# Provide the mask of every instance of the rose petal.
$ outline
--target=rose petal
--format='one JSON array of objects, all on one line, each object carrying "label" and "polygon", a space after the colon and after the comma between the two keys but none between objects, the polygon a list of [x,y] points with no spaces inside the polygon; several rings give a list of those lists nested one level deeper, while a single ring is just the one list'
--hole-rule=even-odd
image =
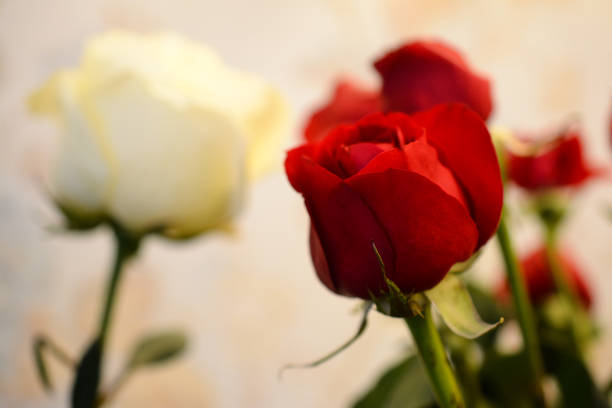
[{"label": "rose petal", "polygon": [[468,206],[464,195],[452,172],[439,161],[437,152],[434,148],[427,144],[425,138],[418,140],[403,146],[402,150],[398,149],[394,149],[380,154],[370,161],[358,174],[378,173],[390,168],[401,170],[412,171],[425,177],[439,187],[445,192],[456,199],[468,210]]},{"label": "rose petal", "polygon": [[598,174],[599,170],[590,168],[584,158],[582,147],[577,133],[571,133],[564,136],[560,142],[551,149],[539,155],[527,156],[520,156],[508,151],[508,175],[510,179],[523,188],[530,190],[535,190],[554,187],[575,186]]},{"label": "rose petal", "polygon": [[311,236],[311,251],[317,272],[322,282],[332,290],[341,294],[369,299],[371,294],[378,295],[385,286],[381,271],[376,256],[372,249],[373,241],[383,258],[387,268],[393,268],[393,251],[383,230],[359,195],[339,178],[314,162],[306,155],[302,147],[289,152],[285,164],[291,184],[305,197],[305,203],[311,218],[314,232]]},{"label": "rose petal", "polygon": [[381,110],[381,103],[379,91],[368,90],[347,79],[342,79],[337,84],[331,99],[328,103],[313,113],[309,119],[304,129],[304,136],[306,140],[312,141],[322,139],[331,129],[340,124],[353,122],[368,114]]},{"label": "rose petal", "polygon": [[[521,264],[530,297],[534,303],[538,303],[544,300],[548,296],[556,292],[556,285],[549,264],[545,248],[542,247],[529,254],[521,260]],[[571,286],[577,293],[584,306],[590,308],[592,301],[591,292],[579,268],[566,251],[558,254],[561,267],[566,275]]]},{"label": "rose petal", "polygon": [[383,81],[382,93],[386,103],[386,110],[395,110],[409,113],[428,108],[440,103],[456,102],[466,104],[475,111],[485,120],[489,117],[492,107],[490,84],[488,80],[472,71],[460,54],[443,43],[437,42],[414,42],[402,46],[395,50],[390,52],[375,62],[374,66],[382,77]]},{"label": "rose petal", "polygon": [[102,214],[106,208],[111,180],[110,159],[112,155],[100,129],[93,127],[92,112],[86,109],[83,103],[85,96],[85,81],[77,71],[62,71],[51,78],[30,97],[29,104],[32,111],[38,114],[50,115],[59,122],[64,131],[52,173],[51,188],[56,199],[71,211],[83,216],[90,216]]},{"label": "rose petal", "polygon": [[358,174],[345,181],[361,195],[368,206],[376,215],[393,245],[395,253],[395,269],[388,268],[390,278],[406,293],[430,289],[442,280],[453,264],[469,258],[474,251],[478,238],[476,227],[465,208],[454,198],[445,193],[442,189],[423,176],[413,172],[389,169],[381,173]]},{"label": "rose petal", "polygon": [[245,181],[245,155],[244,136],[239,125],[231,117],[201,106],[176,104],[163,98],[151,97],[153,90],[135,77],[127,75],[90,97],[89,105],[95,111],[100,119],[99,125],[113,153],[112,168],[115,176],[108,211],[130,231],[141,232],[161,227],[173,236],[186,236],[217,227],[228,220],[237,210],[241,202]]},{"label": "rose petal", "polygon": [[495,231],[499,222],[503,201],[503,189],[498,161],[488,130],[482,121],[475,113],[465,106],[457,104],[444,104],[423,112],[412,115],[414,120],[426,128],[426,135],[428,143],[436,148],[440,161],[452,171],[465,192],[472,211],[472,216],[476,223],[479,232],[478,247],[482,246],[491,236]]}]

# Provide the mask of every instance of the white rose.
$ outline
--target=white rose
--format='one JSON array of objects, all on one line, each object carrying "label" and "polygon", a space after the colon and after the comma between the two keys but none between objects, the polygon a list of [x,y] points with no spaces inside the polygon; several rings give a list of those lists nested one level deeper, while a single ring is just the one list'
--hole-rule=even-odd
[{"label": "white rose", "polygon": [[157,228],[169,236],[189,236],[224,225],[241,205],[246,182],[266,169],[274,159],[287,126],[287,109],[283,99],[276,90],[257,77],[228,68],[211,50],[172,34],[143,35],[114,30],[89,40],[79,68],[60,71],[30,97],[32,112],[53,115],[63,127],[62,138],[51,177],[51,188],[58,202],[67,212],[85,220],[109,217],[136,235]]}]

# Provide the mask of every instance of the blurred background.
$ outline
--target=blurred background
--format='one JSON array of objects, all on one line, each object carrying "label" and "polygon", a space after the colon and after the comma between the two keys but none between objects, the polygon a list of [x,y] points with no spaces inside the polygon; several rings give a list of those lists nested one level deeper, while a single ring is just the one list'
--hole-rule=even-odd
[{"label": "blurred background", "polygon": [[[293,125],[285,146],[296,144],[306,115],[330,93],[333,80],[343,73],[375,83],[371,62],[389,48],[416,37],[437,37],[457,46],[475,67],[492,78],[496,108],[491,123],[522,129],[538,129],[578,117],[583,125],[588,156],[600,164],[609,166],[612,156],[607,133],[612,97],[612,3],[607,0],[524,0],[416,1],[394,0],[226,0],[222,2],[190,0],[0,0],[0,407],[65,407],[70,377],[62,365],[50,365],[58,390],[50,397],[44,394],[35,374],[30,344],[35,333],[44,332],[76,355],[86,345],[93,331],[112,253],[110,234],[103,228],[82,235],[51,232],[62,221],[45,194],[44,175],[59,132],[51,123],[31,118],[24,107],[27,94],[56,69],[77,64],[86,38],[103,30],[116,27],[142,31],[169,29],[211,46],[232,66],[257,73],[279,86],[293,107]],[[403,353],[409,337],[403,322],[372,313],[370,329],[352,348],[317,369],[287,372],[280,382],[276,372],[284,363],[315,360],[347,339],[357,327],[356,301],[333,295],[319,283],[311,266],[307,246],[307,216],[300,197],[289,186],[282,171],[283,152],[279,151],[276,171],[253,187],[245,210],[236,221],[234,234],[213,233],[183,244],[148,238],[140,257],[129,265],[119,296],[111,339],[107,374],[115,374],[135,338],[155,328],[178,327],[188,331],[191,341],[188,353],[173,363],[137,373],[113,402],[116,407],[342,407],[354,400],[387,364]],[[563,241],[583,266],[595,293],[595,311],[605,335],[589,356],[600,381],[612,375],[612,221],[605,210],[612,205],[612,183],[609,178],[590,184],[579,196],[573,214],[563,233]],[[493,240],[470,275],[484,285],[495,284],[501,276],[496,244]],[[513,217],[517,246],[526,251],[537,243],[538,231],[527,218]]]}]

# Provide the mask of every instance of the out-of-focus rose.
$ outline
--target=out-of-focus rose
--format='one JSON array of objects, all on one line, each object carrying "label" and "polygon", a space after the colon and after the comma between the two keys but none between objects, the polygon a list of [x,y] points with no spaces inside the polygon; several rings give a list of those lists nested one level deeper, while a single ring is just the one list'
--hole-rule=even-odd
[{"label": "out-of-focus rose", "polygon": [[581,133],[574,127],[569,127],[559,132],[545,143],[539,142],[529,142],[524,144],[525,148],[521,152],[517,152],[511,148],[506,152],[507,162],[507,174],[509,179],[524,189],[535,192],[553,188],[578,186],[601,171],[589,165],[584,156],[581,141]]},{"label": "out-of-focus rose", "polygon": [[452,102],[464,103],[480,115],[484,121],[488,118],[492,110],[491,88],[488,79],[474,72],[459,52],[442,42],[430,41],[416,41],[402,46],[388,53],[374,63],[375,67],[383,79],[382,94],[387,110],[411,112],[429,108],[439,103]]},{"label": "out-of-focus rose", "polygon": [[611,106],[611,110],[608,119],[608,134],[610,145],[612,145],[612,104]]},{"label": "out-of-focus rose", "polygon": [[308,140],[317,140],[322,138],[330,130],[339,124],[355,122],[368,114],[378,112],[382,110],[382,102],[378,91],[366,89],[352,81],[345,79],[341,79],[337,84],[331,99],[326,105],[315,111],[309,119],[304,129],[304,137]]},{"label": "out-of-focus rose", "polygon": [[461,55],[456,50],[441,42],[427,41],[418,41],[405,44],[378,59],[374,64],[382,80],[382,84],[379,90],[367,90],[345,79],[338,83],[330,101],[313,113],[304,129],[305,140],[316,140],[321,138],[336,125],[353,122],[371,113],[397,111],[408,113],[430,108],[437,104],[454,102],[463,103],[475,111],[486,121],[492,110],[491,88],[488,79],[474,72]]},{"label": "out-of-focus rose", "polygon": [[335,293],[369,299],[370,294],[379,295],[387,288],[371,243],[376,245],[386,266],[388,276],[405,293],[427,290],[436,285],[455,263],[466,260],[491,237],[497,226],[501,211],[503,191],[496,155],[487,129],[480,117],[465,106],[444,104],[411,116],[402,113],[372,114],[353,124],[338,126],[323,139],[307,143],[288,152],[285,167],[291,185],[303,195],[311,220],[310,245],[314,266],[321,281]]},{"label": "out-of-focus rose", "polygon": [[[525,280],[528,293],[532,303],[536,305],[540,304],[544,301],[551,295],[557,292],[555,283],[549,263],[545,248],[541,247],[522,258],[520,262]],[[592,299],[591,292],[581,272],[567,251],[558,254],[561,267],[566,275],[568,283],[578,296],[580,300],[586,308],[590,308],[592,304]],[[500,287],[499,294],[502,299],[509,299],[510,294],[508,282],[504,282]]]},{"label": "out-of-focus rose", "polygon": [[51,177],[52,191],[60,205],[73,217],[90,221],[109,216],[134,233],[140,234],[155,229],[169,236],[189,236],[225,224],[238,209],[242,201],[246,181],[262,172],[270,163],[282,140],[287,120],[287,109],[283,99],[276,90],[255,76],[229,68],[209,49],[170,33],[144,35],[120,31],[113,31],[94,37],[88,42],[80,66],[58,72],[30,97],[32,112],[53,116],[62,127],[63,135]]}]

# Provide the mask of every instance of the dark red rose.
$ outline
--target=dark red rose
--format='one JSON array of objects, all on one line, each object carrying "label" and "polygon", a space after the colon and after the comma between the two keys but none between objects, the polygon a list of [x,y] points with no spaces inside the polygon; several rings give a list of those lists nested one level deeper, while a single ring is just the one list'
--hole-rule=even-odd
[{"label": "dark red rose", "polygon": [[[541,247],[521,259],[522,271],[524,275],[529,296],[534,305],[540,304],[551,295],[557,292],[555,282],[549,264],[545,248]],[[586,308],[590,308],[592,304],[592,299],[591,292],[580,270],[566,251],[559,254],[559,260],[570,285]],[[501,287],[500,294],[503,299],[509,299],[509,287],[506,281]]]},{"label": "dark red rose", "polygon": [[375,90],[368,90],[346,79],[342,79],[337,84],[331,99],[327,104],[312,114],[307,123],[304,129],[304,135],[307,140],[316,140],[322,138],[331,129],[340,124],[355,122],[368,114],[380,111],[382,108],[382,104],[379,92]]},{"label": "dark red rose", "polygon": [[416,41],[402,46],[395,50],[388,53],[374,63],[375,67],[383,79],[382,92],[387,110],[411,112],[429,108],[439,103],[452,102],[464,103],[480,115],[484,121],[488,118],[492,110],[491,88],[488,79],[475,73],[460,54],[454,49],[441,42]]},{"label": "dark red rose", "polygon": [[538,149],[535,153],[528,155],[517,155],[510,151],[507,152],[507,166],[508,178],[524,189],[535,191],[552,188],[578,186],[601,171],[590,166],[585,159],[580,139],[580,132],[572,128],[568,128],[559,133],[553,140]]},{"label": "dark red rose", "polygon": [[487,128],[479,116],[463,105],[444,104],[411,116],[403,113],[373,114],[354,123],[337,127],[320,140],[306,143],[288,152],[285,167],[291,185],[302,194],[311,219],[310,245],[313,262],[320,280],[335,293],[369,299],[371,294],[378,295],[386,288],[372,245],[373,241],[382,256],[389,277],[406,293],[431,289],[445,276],[453,264],[467,259],[490,238],[498,226],[503,198],[503,191],[497,159]]},{"label": "dark red rose", "polygon": [[413,113],[417,111],[430,108],[437,104],[450,102],[463,103],[475,111],[486,121],[492,111],[492,100],[489,80],[475,73],[457,51],[440,42],[417,41],[405,44],[376,61],[374,65],[382,79],[382,85],[379,90],[367,90],[346,80],[339,81],[330,101],[316,111],[309,119],[304,129],[304,138],[311,141],[321,138],[332,128],[340,124],[353,122],[368,114],[380,111],[400,111],[406,113]]}]

